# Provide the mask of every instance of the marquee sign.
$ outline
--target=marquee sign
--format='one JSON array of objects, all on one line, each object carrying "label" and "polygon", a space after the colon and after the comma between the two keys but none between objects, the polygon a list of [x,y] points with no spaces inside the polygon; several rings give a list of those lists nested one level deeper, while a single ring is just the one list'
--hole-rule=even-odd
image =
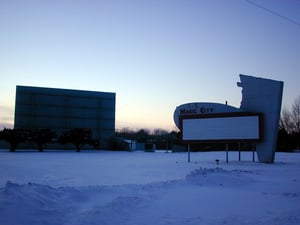
[{"label": "marquee sign", "polygon": [[174,112],[174,121],[177,127],[181,130],[182,136],[182,140],[190,146],[189,143],[199,141],[222,141],[226,142],[231,141],[255,141],[255,147],[259,162],[269,163],[273,163],[275,158],[278,129],[279,124],[283,89],[284,83],[280,81],[240,74],[240,82],[237,82],[237,86],[242,88],[242,99],[240,109],[226,104],[203,102],[196,102],[188,103],[177,106]]},{"label": "marquee sign", "polygon": [[191,143],[192,142],[220,142],[243,141],[261,141],[263,136],[262,127],[262,114],[256,113],[251,113],[240,112],[236,113],[210,114],[203,115],[186,116],[180,116],[180,127],[182,139],[183,142]]}]

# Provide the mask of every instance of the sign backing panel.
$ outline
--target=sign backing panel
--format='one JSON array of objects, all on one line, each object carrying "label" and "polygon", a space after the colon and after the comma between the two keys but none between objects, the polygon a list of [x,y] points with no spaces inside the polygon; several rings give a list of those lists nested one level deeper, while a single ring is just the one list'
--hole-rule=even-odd
[{"label": "sign backing panel", "polygon": [[227,113],[223,114],[212,114],[204,116],[184,116],[180,118],[182,141],[187,142],[200,142],[231,141],[258,141],[262,139],[262,133],[261,122],[262,118],[261,114],[241,113]]}]

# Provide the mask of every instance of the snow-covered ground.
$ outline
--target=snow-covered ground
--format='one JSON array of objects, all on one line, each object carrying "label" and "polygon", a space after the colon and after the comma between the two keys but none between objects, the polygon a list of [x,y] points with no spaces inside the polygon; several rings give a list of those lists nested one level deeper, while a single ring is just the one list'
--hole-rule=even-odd
[{"label": "snow-covered ground", "polygon": [[[228,165],[224,161],[226,152],[191,153],[191,163],[187,163],[187,154],[158,152],[154,153],[136,152],[110,152],[106,151],[92,152],[74,152],[52,151],[40,153],[36,152],[20,152],[12,153],[5,151],[0,151],[0,225],[7,225],[107,225],[210,225],[296,225],[300,225],[300,153],[276,153],[276,164],[263,164],[252,161],[252,153],[242,153],[242,162],[237,161],[238,153],[230,152]],[[216,165],[216,159],[221,159],[220,164]]]}]

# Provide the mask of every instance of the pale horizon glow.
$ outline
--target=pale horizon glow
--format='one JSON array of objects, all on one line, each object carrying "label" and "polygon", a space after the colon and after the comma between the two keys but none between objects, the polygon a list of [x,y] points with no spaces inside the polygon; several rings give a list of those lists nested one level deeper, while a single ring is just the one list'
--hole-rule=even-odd
[{"label": "pale horizon glow", "polygon": [[[283,81],[284,85],[283,107],[289,107],[300,94],[299,90],[300,78],[300,26],[255,6],[244,0],[234,0],[230,1],[210,0],[173,1],[167,0],[114,0],[110,1],[56,0],[21,0],[0,1],[0,97],[0,128],[13,126],[16,85],[110,92],[116,93],[116,130],[126,127],[134,129],[142,128],[174,130],[173,112],[178,105],[190,102],[210,102],[223,103],[227,100],[229,105],[239,107],[242,96],[241,89],[236,84],[239,80],[239,74],[243,74]],[[266,8],[292,20],[300,23],[300,2],[296,0],[282,1],[264,0],[260,1],[252,0]]]}]

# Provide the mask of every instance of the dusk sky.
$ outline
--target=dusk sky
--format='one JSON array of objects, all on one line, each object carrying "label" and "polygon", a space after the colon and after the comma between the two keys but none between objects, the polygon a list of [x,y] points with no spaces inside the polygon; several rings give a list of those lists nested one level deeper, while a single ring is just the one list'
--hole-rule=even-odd
[{"label": "dusk sky", "polygon": [[241,89],[236,84],[239,80],[239,74],[244,74],[284,81],[283,107],[290,107],[295,99],[300,95],[300,0],[133,0],[0,0],[0,130],[5,126],[13,126],[16,85],[22,85],[112,92],[116,92],[116,128],[160,128],[170,130],[175,129],[173,113],[177,105],[190,102],[217,102],[239,107],[242,96]]}]

